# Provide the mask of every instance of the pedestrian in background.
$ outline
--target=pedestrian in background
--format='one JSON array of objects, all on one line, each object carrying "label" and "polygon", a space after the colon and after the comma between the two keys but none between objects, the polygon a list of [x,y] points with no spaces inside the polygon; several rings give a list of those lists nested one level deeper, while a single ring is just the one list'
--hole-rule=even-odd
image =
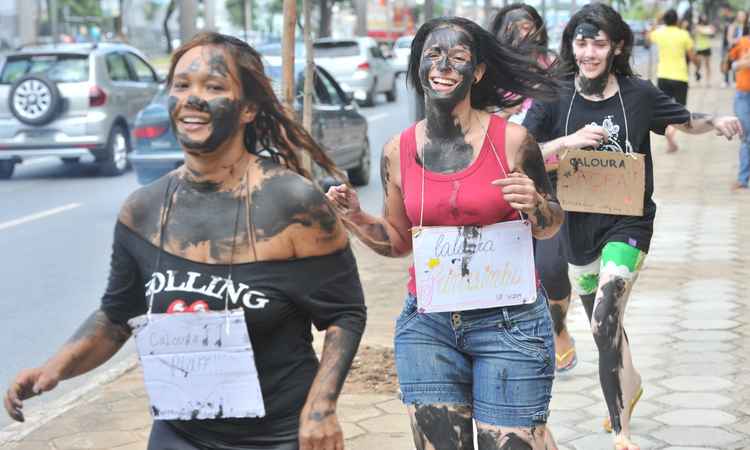
[{"label": "pedestrian in background", "polygon": [[[566,318],[570,303],[571,288],[568,276],[567,259],[559,232],[553,238],[535,241],[535,261],[541,282],[546,291],[549,300],[551,316],[554,324],[556,370],[558,374],[569,372],[576,366],[578,360],[573,339],[566,326]],[[500,9],[490,25],[490,30],[505,45],[519,47],[523,51],[535,56],[538,61],[546,67],[551,66],[554,58],[549,52],[547,31],[542,18],[533,6],[517,3]],[[502,110],[501,115],[508,117],[511,122],[522,123],[533,101],[530,97],[518,106]],[[557,154],[551,154],[545,160],[545,167],[549,176],[553,193],[556,189],[558,158]]]},{"label": "pedestrian in background", "polygon": [[[12,418],[23,422],[22,401],[52,389],[61,381],[87,372],[104,363],[120,349],[135,330],[147,330],[152,323],[173,323],[172,329],[152,330],[151,341],[165,339],[169,331],[189,336],[197,328],[192,342],[203,341],[201,353],[175,353],[169,361],[157,360],[182,377],[195,374],[178,394],[164,388],[174,381],[143,370],[146,386],[159,386],[161,401],[151,398],[153,421],[148,450],[292,450],[343,449],[343,434],[336,415],[337,400],[365,327],[365,305],[356,265],[345,230],[321,191],[314,185],[296,155],[304,153],[332,175],[339,175],[330,159],[298,122],[288,118],[265,73],[260,55],[241,39],[215,33],[200,33],[174,52],[166,84],[171,125],[185,156],[185,164],[129,196],[116,222],[108,287],[97,310],[50,360],[38,368],[24,370],[15,378],[5,396],[5,408]],[[326,333],[320,363],[312,346],[311,323]],[[212,381],[238,395],[232,399],[197,389],[200,381],[210,389]],[[238,356],[231,365],[220,355],[228,353]],[[151,356],[138,345],[142,363]],[[187,351],[191,344],[180,337],[180,347]],[[210,346],[223,347],[231,349],[209,352]]]},{"label": "pedestrian in background", "polygon": [[[497,224],[516,226],[523,213],[525,236],[546,239],[557,233],[563,213],[553,196],[539,148],[524,128],[486,111],[490,108],[502,108],[518,101],[506,94],[510,91],[523,97],[554,97],[556,85],[538,62],[503,45],[493,35],[468,19],[453,17],[430,20],[420,27],[412,42],[407,78],[425,101],[426,117],[386,143],[381,161],[384,201],[382,217],[362,212],[356,192],[346,185],[329,188],[328,196],[346,218],[350,229],[375,251],[390,258],[430,251],[419,236],[445,226],[461,233],[463,244],[456,255],[434,261],[452,271],[453,261],[467,264],[477,250],[473,236],[483,236],[483,229]],[[464,303],[461,290],[450,301],[457,309],[446,312],[424,312],[430,304],[429,286],[419,284],[418,277],[427,267],[410,267],[408,293],[402,313],[395,323],[395,357],[403,403],[407,404],[417,449],[473,450],[472,418],[476,420],[479,449],[506,448],[542,450],[555,447],[546,426],[554,372],[554,350],[552,324],[544,291],[538,288],[527,301],[491,297],[491,305],[475,309]],[[460,285],[467,285],[464,276],[496,269],[490,265],[485,268],[453,272]],[[503,259],[503,248],[485,249],[495,254],[490,259]],[[529,244],[528,255],[516,255],[534,264]],[[533,267],[525,267],[531,281]]]},{"label": "pedestrian in background", "polygon": [[705,78],[705,85],[710,88],[711,78],[711,60],[713,39],[716,34],[716,29],[708,20],[706,14],[700,14],[698,24],[694,27],[695,47],[695,51],[699,63],[696,72],[696,81],[700,82],[701,78]]},{"label": "pedestrian in background", "polygon": [[[737,116],[742,123],[744,129],[750,131],[750,36],[746,33],[735,44],[729,51],[727,57],[730,64],[730,70],[735,71],[736,85],[736,91],[734,103],[734,109]],[[748,183],[750,180],[750,132],[743,136],[740,144],[739,157],[739,167],[737,179],[732,186],[733,190],[743,189],[748,189]]]},{"label": "pedestrian in background", "polygon": [[[747,14],[743,9],[736,12],[735,18],[727,27],[724,34],[724,41],[726,44],[726,53],[722,55],[722,59],[726,62],[726,55],[731,48],[733,48],[740,38],[748,33],[748,18]],[[722,87],[728,87],[730,78],[730,74],[732,74],[731,67],[727,64],[723,64],[722,70],[724,77],[724,82]]]},{"label": "pedestrian in background", "polygon": [[[648,38],[652,43],[658,46],[657,85],[664,93],[673,98],[684,107],[687,101],[689,75],[688,62],[697,62],[693,49],[694,43],[688,32],[678,26],[678,14],[673,8],[664,13],[662,17],[663,26],[651,31]],[[677,132],[676,128],[668,126],[665,135],[668,144],[667,153],[675,152],[679,149],[675,137]]]},{"label": "pedestrian in background", "polygon": [[714,130],[730,138],[739,132],[740,127],[736,118],[692,114],[666,94],[634,74],[630,62],[633,45],[633,33],[617,12],[607,5],[596,3],[585,6],[571,18],[563,32],[558,70],[564,81],[559,100],[551,102],[535,101],[523,124],[540,143],[544,155],[555,153],[563,154],[568,149],[583,149],[595,152],[634,152],[644,156],[644,213],[638,217],[588,212],[567,212],[561,232],[566,246],[571,283],[575,292],[580,295],[598,351],[599,379],[608,414],[602,426],[613,433],[613,445],[616,450],[640,450],[631,437],[630,419],[634,408],[643,391],[641,377],[636,368],[624,326],[624,317],[630,295],[650,246],[656,209],[653,199],[653,166],[650,144],[650,132],[662,134],[670,123],[693,135]]}]

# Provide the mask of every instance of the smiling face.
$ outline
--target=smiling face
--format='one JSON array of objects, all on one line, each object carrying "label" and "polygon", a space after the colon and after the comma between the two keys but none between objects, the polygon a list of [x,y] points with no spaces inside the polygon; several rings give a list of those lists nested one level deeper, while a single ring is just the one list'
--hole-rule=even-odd
[{"label": "smiling face", "polygon": [[241,89],[235,69],[229,63],[225,52],[217,46],[198,46],[187,51],[176,64],[169,94],[168,105],[172,126],[178,140],[187,152],[195,154],[202,154],[214,152],[230,140],[241,138],[243,133],[243,126],[254,118],[254,114],[250,108],[243,104]]},{"label": "smiling face", "polygon": [[[600,30],[591,30],[583,29],[581,34],[577,28],[572,44],[574,56],[579,69],[579,74],[583,77],[590,79],[596,79],[608,74],[611,68],[615,53],[615,49],[612,42],[604,31]],[[592,31],[597,31],[596,35]]]},{"label": "smiling face", "polygon": [[477,78],[481,78],[481,73],[477,72],[477,66],[474,56],[471,51],[472,43],[470,35],[460,28],[452,27],[441,27],[431,32],[427,38],[423,49],[419,69],[419,78],[427,100],[451,107],[468,97],[471,86]]}]

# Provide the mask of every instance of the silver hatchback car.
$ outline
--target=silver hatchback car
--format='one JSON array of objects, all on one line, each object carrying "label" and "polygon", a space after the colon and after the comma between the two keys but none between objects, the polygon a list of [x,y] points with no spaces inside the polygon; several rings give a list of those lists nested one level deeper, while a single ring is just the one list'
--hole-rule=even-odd
[{"label": "silver hatchback car", "polygon": [[11,178],[16,164],[28,158],[43,156],[60,157],[64,163],[76,163],[82,160],[96,161],[105,175],[120,175],[129,168],[127,155],[131,148],[131,130],[137,113],[149,103],[159,88],[160,79],[156,72],[137,49],[123,44],[103,43],[99,44],[66,44],[51,46],[29,47],[6,55],[0,74],[0,179]]}]

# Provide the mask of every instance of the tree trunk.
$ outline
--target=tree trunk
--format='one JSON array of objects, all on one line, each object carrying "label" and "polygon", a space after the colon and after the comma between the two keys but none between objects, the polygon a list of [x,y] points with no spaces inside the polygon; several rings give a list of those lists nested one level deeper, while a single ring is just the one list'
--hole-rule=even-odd
[{"label": "tree trunk", "polygon": [[284,0],[283,5],[282,55],[282,72],[281,97],[287,113],[291,118],[294,114],[293,104],[294,96],[295,33],[295,27],[297,20],[296,0]]},{"label": "tree trunk", "polygon": [[433,18],[434,16],[434,5],[433,0],[425,0],[424,3],[424,20],[425,22]]},{"label": "tree trunk", "polygon": [[175,0],[170,0],[169,4],[168,4],[164,20],[163,25],[164,34],[166,38],[166,49],[168,54],[171,54],[173,50],[172,43],[172,39],[168,24],[169,21],[175,9]]},{"label": "tree trunk", "polygon": [[320,0],[320,19],[318,37],[330,37],[332,33],[331,26],[331,21],[332,17],[331,10],[331,0]]},{"label": "tree trunk", "polygon": [[367,36],[367,0],[353,0],[354,5],[357,19],[356,18],[356,23],[355,36]]}]

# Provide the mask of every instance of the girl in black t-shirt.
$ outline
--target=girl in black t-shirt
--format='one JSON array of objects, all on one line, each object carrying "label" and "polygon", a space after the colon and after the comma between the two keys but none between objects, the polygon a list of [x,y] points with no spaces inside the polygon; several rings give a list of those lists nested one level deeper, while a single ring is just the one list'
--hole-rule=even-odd
[{"label": "girl in black t-shirt", "polygon": [[564,149],[587,149],[595,151],[621,151],[629,149],[644,155],[645,165],[644,214],[638,217],[576,212],[568,212],[561,232],[567,249],[571,284],[582,299],[598,349],[600,382],[609,413],[604,425],[605,429],[614,431],[614,445],[616,450],[636,450],[640,448],[630,438],[630,415],[642,392],[640,376],[634,367],[629,344],[623,326],[623,318],[629,295],[650,245],[656,207],[652,199],[653,179],[649,135],[650,131],[663,134],[667,125],[672,125],[688,133],[697,134],[713,130],[729,139],[742,131],[736,117],[714,117],[703,114],[691,114],[648,82],[635,77],[629,64],[633,42],[632,32],[616,11],[602,3],[585,6],[571,18],[563,33],[559,68],[565,80],[559,101],[545,103],[535,102],[523,123],[541,144],[543,154],[563,153]]},{"label": "girl in black t-shirt", "polygon": [[[175,51],[167,80],[171,124],[185,155],[185,165],[133,193],[121,210],[115,232],[109,283],[100,307],[45,365],[18,373],[5,397],[5,408],[13,419],[23,421],[22,401],[54,388],[58,382],[94,369],[116,353],[134,332],[127,320],[147,314],[197,313],[189,318],[200,321],[215,315],[200,311],[241,309],[249,338],[254,353],[246,352],[254,364],[263,404],[257,398],[242,405],[245,411],[255,407],[261,417],[227,417],[222,398],[188,398],[188,417],[178,419],[152,406],[154,421],[148,449],[239,449],[298,450],[343,448],[343,434],[336,415],[336,402],[364,329],[365,313],[362,290],[345,229],[296,156],[300,150],[336,177],[338,173],[330,160],[302,127],[287,117],[264,71],[260,55],[242,40],[216,33],[201,33]],[[311,323],[327,331],[320,363],[312,348]],[[211,362],[206,373],[230,378],[234,372]],[[249,361],[236,383],[257,385],[248,380],[254,372]],[[203,408],[219,409],[206,419]],[[166,316],[176,322],[180,316]]]}]

